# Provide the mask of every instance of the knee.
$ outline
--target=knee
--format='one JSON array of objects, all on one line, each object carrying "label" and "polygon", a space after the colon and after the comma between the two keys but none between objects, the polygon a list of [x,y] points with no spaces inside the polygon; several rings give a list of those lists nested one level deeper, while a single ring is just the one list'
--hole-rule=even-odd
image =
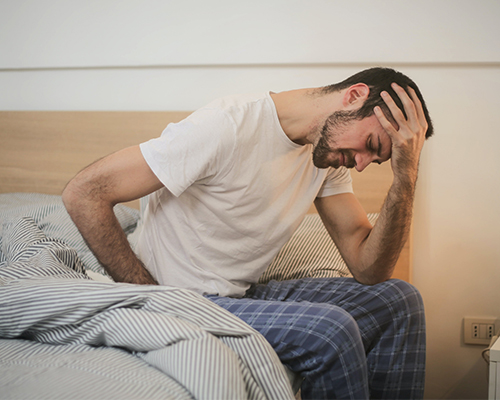
[{"label": "knee", "polygon": [[342,346],[342,344],[349,348],[358,347],[361,343],[361,336],[358,324],[354,318],[346,311],[338,307],[328,305],[321,308],[321,312],[315,314],[312,320],[314,327],[310,332],[316,338],[309,337],[309,345],[316,340],[318,346],[326,348],[333,346],[337,348]]},{"label": "knee", "polygon": [[317,374],[330,372],[336,363],[349,371],[352,368],[357,368],[365,359],[365,352],[360,329],[358,324],[354,318],[347,312],[336,307],[327,307],[329,308],[320,315],[315,316],[315,327],[307,331],[307,339],[302,342],[298,351],[302,356],[297,358],[304,360],[301,368],[303,376],[311,378]]},{"label": "knee", "polygon": [[307,304],[301,303],[296,305],[286,320],[274,325],[277,330],[277,334],[276,341],[282,346],[292,345],[296,347],[295,349],[300,348],[321,354],[326,347],[337,346],[341,343],[347,343],[358,342],[360,337],[360,333],[358,325],[353,317],[347,312],[339,307],[326,304]]},{"label": "knee", "polygon": [[302,314],[299,321],[294,324],[289,336],[280,340],[276,350],[285,365],[305,378],[306,385],[311,384],[317,384],[318,379],[327,379],[327,381],[320,381],[325,385],[333,385],[332,377],[340,377],[346,374],[350,376],[352,371],[356,371],[366,362],[366,358],[360,330],[356,321],[349,313],[338,307],[325,304],[313,304],[309,309],[307,314]]},{"label": "knee", "polygon": [[405,281],[397,279],[390,280],[394,286],[402,299],[405,299],[411,306],[415,306],[419,308],[423,305],[423,301],[420,293],[416,287],[409,283]]},{"label": "knee", "polygon": [[397,279],[392,279],[383,283],[386,286],[385,291],[385,296],[388,302],[392,307],[396,308],[407,315],[423,315],[424,311],[424,307],[422,297],[418,289],[411,284],[405,281]]}]

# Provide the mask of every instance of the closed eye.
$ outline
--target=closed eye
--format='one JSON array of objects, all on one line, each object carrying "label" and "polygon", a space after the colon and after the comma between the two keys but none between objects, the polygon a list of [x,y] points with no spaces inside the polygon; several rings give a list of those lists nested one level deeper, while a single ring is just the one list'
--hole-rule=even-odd
[{"label": "closed eye", "polygon": [[378,138],[378,145],[376,149],[375,148],[373,145],[373,135],[370,135],[367,141],[367,148],[370,152],[375,154],[376,153],[378,157],[381,157],[382,150],[382,146],[380,138],[380,135]]},{"label": "closed eye", "polygon": [[373,145],[373,135],[370,135],[367,141],[367,148],[372,154],[376,154],[379,158],[378,160],[374,160],[373,163],[375,163],[379,165],[383,162],[380,160],[382,151],[382,146],[380,138],[380,136],[378,136],[378,145],[376,149]]},{"label": "closed eye", "polygon": [[376,152],[374,147],[373,146],[372,139],[372,135],[370,135],[367,141],[367,148],[369,152],[374,153]]}]

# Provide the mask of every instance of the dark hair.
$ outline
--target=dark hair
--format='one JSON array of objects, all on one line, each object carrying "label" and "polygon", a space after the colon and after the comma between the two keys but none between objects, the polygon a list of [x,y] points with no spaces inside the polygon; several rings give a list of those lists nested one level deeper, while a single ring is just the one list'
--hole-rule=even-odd
[{"label": "dark hair", "polygon": [[418,97],[421,102],[428,125],[426,133],[426,138],[432,136],[434,131],[432,122],[422,95],[416,84],[408,77],[402,73],[389,68],[375,67],[360,72],[348,78],[341,82],[327,86],[322,89],[322,93],[329,93],[343,90],[358,83],[364,83],[371,89],[368,97],[363,105],[356,113],[357,119],[362,119],[370,116],[374,114],[373,108],[378,105],[382,110],[388,119],[394,121],[392,114],[380,95],[381,91],[387,91],[406,117],[406,113],[403,105],[396,92],[392,89],[391,84],[395,83],[402,87],[408,94],[408,87],[414,89]]}]

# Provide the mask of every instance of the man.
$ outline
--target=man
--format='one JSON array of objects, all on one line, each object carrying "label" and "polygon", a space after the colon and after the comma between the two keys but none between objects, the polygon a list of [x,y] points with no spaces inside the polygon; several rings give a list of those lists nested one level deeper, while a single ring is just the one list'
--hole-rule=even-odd
[{"label": "man", "polygon": [[[211,103],[178,124],[169,125],[160,138],[115,153],[95,163],[77,175],[64,190],[63,199],[69,213],[96,256],[115,280],[134,283],[171,285],[195,290],[241,318],[264,335],[286,366],[303,377],[302,398],[418,398],[423,396],[425,342],[423,307],[419,294],[411,285],[390,278],[401,249],[408,236],[420,153],[426,137],[432,135],[432,125],[422,97],[415,83],[401,73],[386,68],[373,68],[359,73],[338,84],[322,88],[229,97]],[[300,223],[313,201],[355,279],[311,279],[255,285],[260,275]],[[391,159],[394,179],[376,224],[372,227],[352,191],[348,167],[361,171],[372,162],[381,163]],[[151,194],[135,252],[131,248],[113,213],[113,205]]]}]

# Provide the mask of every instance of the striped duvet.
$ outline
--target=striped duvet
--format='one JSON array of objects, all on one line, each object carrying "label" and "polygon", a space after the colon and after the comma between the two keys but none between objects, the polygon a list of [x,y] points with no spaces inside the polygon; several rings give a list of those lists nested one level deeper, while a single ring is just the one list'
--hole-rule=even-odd
[{"label": "striped duvet", "polygon": [[[53,196],[30,197],[18,194],[15,201],[7,195],[0,195],[0,219],[2,223],[0,250],[0,397],[6,399],[29,398],[46,399],[67,398],[88,399],[284,399],[293,397],[287,376],[275,353],[262,336],[237,318],[195,293],[177,288],[98,282],[90,279],[85,271],[99,269],[69,222],[57,198]],[[120,219],[125,230],[134,224],[135,215],[120,215]],[[18,198],[33,202],[29,208]],[[69,246],[64,239],[74,242],[77,246]]]}]

